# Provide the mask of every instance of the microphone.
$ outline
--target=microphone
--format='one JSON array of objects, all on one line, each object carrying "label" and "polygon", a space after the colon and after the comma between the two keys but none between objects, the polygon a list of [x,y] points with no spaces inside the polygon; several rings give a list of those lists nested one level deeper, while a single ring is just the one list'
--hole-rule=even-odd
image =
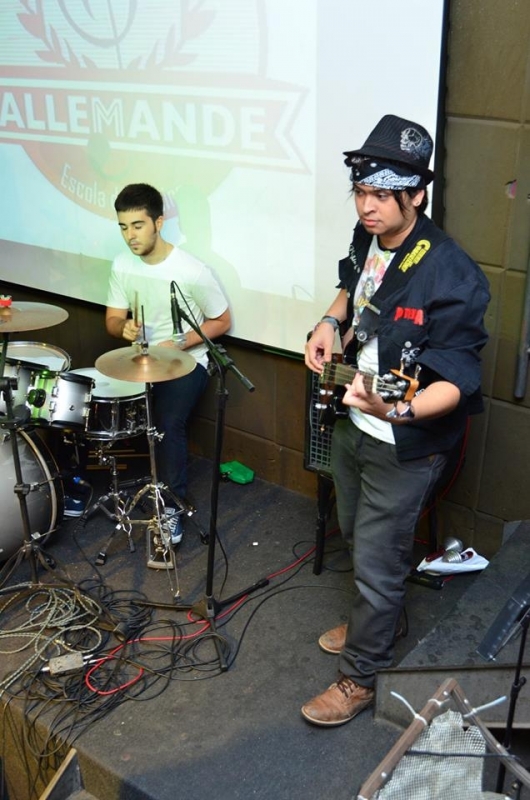
[{"label": "microphone", "polygon": [[175,288],[175,283],[173,280],[170,285],[171,311],[173,326],[173,332],[172,339],[177,347],[183,347],[186,342],[186,334],[182,331],[181,314],[176,295]]}]

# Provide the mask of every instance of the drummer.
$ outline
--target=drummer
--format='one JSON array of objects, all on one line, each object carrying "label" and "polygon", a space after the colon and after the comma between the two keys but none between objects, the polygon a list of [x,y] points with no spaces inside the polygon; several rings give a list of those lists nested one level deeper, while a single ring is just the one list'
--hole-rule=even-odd
[{"label": "drummer", "polygon": [[[158,477],[176,497],[186,502],[187,488],[187,421],[207,386],[207,348],[203,340],[185,320],[181,320],[182,337],[175,334],[170,296],[172,286],[178,304],[211,341],[228,331],[231,324],[231,316],[224,293],[208,267],[189,254],[162,238],[162,228],[164,223],[163,198],[157,189],[145,183],[127,185],[118,195],[114,204],[121,232],[128,249],[117,256],[113,262],[107,299],[106,328],[110,335],[132,342],[143,339],[142,321],[145,326],[145,338],[148,344],[183,349],[195,358],[197,365],[189,374],[170,380],[152,383],[153,419],[157,432],[164,435],[156,444],[156,454]],[[167,511],[172,544],[178,544],[182,538],[182,514],[176,513],[176,508],[168,507]]]}]

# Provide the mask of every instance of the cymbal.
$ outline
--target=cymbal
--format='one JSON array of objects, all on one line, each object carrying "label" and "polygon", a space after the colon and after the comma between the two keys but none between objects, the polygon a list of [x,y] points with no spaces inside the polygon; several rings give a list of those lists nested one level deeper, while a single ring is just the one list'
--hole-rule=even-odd
[{"label": "cymbal", "polygon": [[186,352],[170,346],[151,346],[146,348],[144,353],[138,346],[133,344],[130,348],[124,347],[105,353],[96,360],[95,367],[103,374],[117,379],[147,383],[159,382],[181,377],[192,372],[196,365],[195,359]]},{"label": "cymbal", "polygon": [[14,302],[7,306],[0,305],[0,333],[17,332],[40,329],[53,326],[62,322],[67,319],[69,315],[67,311],[56,306],[41,303],[25,302]]}]

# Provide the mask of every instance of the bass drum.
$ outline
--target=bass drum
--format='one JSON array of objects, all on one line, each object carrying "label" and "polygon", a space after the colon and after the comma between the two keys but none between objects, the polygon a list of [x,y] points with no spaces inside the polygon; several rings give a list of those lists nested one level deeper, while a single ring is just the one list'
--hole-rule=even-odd
[{"label": "bass drum", "polygon": [[[63,519],[64,497],[62,482],[57,476],[58,470],[53,457],[44,443],[36,434],[19,431],[17,435],[23,484],[38,485],[38,488],[26,494],[26,500],[30,525],[30,536],[41,534],[47,537],[38,541],[43,544]],[[4,432],[0,441],[0,493],[2,500],[1,506],[3,519],[0,531],[0,562],[10,557],[21,547],[24,541],[24,529],[19,500],[14,490],[17,482],[12,448],[11,433]]]}]

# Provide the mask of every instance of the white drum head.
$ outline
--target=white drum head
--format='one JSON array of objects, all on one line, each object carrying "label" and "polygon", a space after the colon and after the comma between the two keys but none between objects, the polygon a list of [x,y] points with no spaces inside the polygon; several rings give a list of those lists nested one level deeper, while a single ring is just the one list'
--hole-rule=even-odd
[{"label": "white drum head", "polygon": [[37,342],[15,341],[8,342],[6,357],[14,361],[21,361],[28,362],[42,366],[53,372],[59,372],[68,370],[71,362],[70,357],[65,351],[58,347],[49,344]]},{"label": "white drum head", "polygon": [[124,381],[106,376],[95,368],[88,367],[71,370],[72,373],[90,377],[94,382],[94,386],[92,392],[92,400],[97,399],[116,399],[142,396],[145,392],[139,392],[139,386],[138,382]]}]

